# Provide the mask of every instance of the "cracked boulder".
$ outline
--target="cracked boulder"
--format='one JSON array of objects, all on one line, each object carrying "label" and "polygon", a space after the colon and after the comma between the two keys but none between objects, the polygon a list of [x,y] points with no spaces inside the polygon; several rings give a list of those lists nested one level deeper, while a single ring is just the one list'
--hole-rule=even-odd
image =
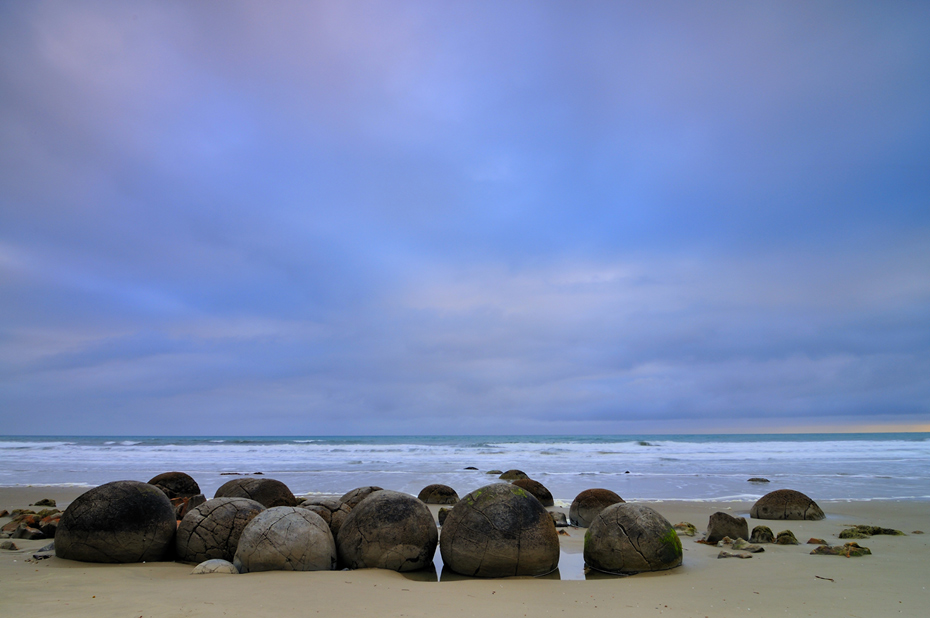
[{"label": "cracked boulder", "polygon": [[173,507],[165,494],[154,486],[136,481],[116,481],[88,490],[70,504],[61,518],[55,534],[55,552],[57,557],[90,562],[123,563],[164,560],[169,557],[175,536],[176,522]]},{"label": "cracked boulder", "polygon": [[716,512],[710,516],[704,542],[710,544],[715,544],[726,537],[734,540],[739,538],[746,540],[750,537],[747,520],[741,517],[737,518],[724,512]]},{"label": "cracked boulder", "polygon": [[432,563],[438,539],[437,527],[429,508],[417,498],[404,493],[388,490],[380,490],[373,493],[354,507],[342,526],[336,540],[338,556],[341,565],[350,569],[371,568],[382,568],[402,572],[418,570],[427,567]]},{"label": "cracked boulder", "polygon": [[755,503],[750,512],[750,516],[756,519],[779,520],[824,520],[825,514],[813,500],[801,492],[788,489],[781,489],[766,494]]},{"label": "cracked boulder", "polygon": [[267,508],[279,506],[295,506],[299,503],[289,488],[282,482],[273,479],[257,478],[239,478],[230,481],[218,488],[215,494],[214,498],[229,497],[246,498],[258,502]]},{"label": "cracked boulder", "polygon": [[191,497],[201,493],[199,486],[191,476],[185,473],[175,471],[160,474],[149,480],[148,483],[157,487],[163,491],[169,499]]},{"label": "cracked boulder", "polygon": [[539,501],[525,490],[512,484],[497,483],[472,491],[455,505],[444,521],[440,543],[443,564],[458,574],[479,577],[536,576],[554,571],[558,566],[560,554],[559,538],[552,518]]},{"label": "cracked boulder", "polygon": [[359,503],[373,493],[384,490],[383,488],[376,486],[365,486],[351,490],[342,496],[340,500],[348,505],[350,509],[354,509]]},{"label": "cracked boulder", "polygon": [[329,498],[307,498],[298,506],[311,511],[321,516],[330,528],[334,538],[335,538],[352,509],[345,503],[337,499]]},{"label": "cracked boulder", "polygon": [[306,509],[294,507],[273,507],[260,513],[247,524],[240,537],[233,564],[240,573],[280,570],[287,571],[308,571],[333,570],[336,566],[336,548],[330,528],[320,515]]},{"label": "cracked boulder", "polygon": [[594,519],[585,535],[584,544],[584,562],[597,571],[614,574],[630,574],[648,571],[658,571],[674,568],[682,564],[683,550],[676,532],[668,520],[651,508],[639,504],[617,503],[602,510]]},{"label": "cracked boulder", "polygon": [[612,491],[600,488],[586,489],[578,494],[571,504],[569,518],[573,525],[581,527],[588,527],[602,509],[617,503],[625,503],[619,495]]},{"label": "cracked boulder", "polygon": [[554,500],[549,490],[544,485],[537,481],[530,479],[518,479],[512,482],[513,485],[522,488],[532,495],[537,498],[544,507],[554,506]]},{"label": "cracked boulder", "polygon": [[418,495],[418,499],[428,504],[453,505],[458,502],[459,498],[454,489],[446,485],[440,484],[432,484],[425,487]]},{"label": "cracked boulder", "polygon": [[242,531],[250,521],[266,508],[252,499],[227,497],[208,500],[187,513],[178,526],[176,544],[177,559],[182,562],[199,563],[213,559],[233,560]]}]

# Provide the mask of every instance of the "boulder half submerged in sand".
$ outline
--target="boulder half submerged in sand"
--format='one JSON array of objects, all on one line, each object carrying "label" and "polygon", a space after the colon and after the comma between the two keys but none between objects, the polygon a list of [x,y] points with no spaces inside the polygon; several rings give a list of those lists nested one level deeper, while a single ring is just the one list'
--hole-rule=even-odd
[{"label": "boulder half submerged in sand", "polygon": [[631,574],[648,571],[667,570],[681,565],[683,554],[682,545],[672,525],[662,515],[650,508],[639,504],[617,503],[602,510],[591,524],[585,536],[584,547],[584,559],[586,564],[598,571],[615,574]]},{"label": "boulder half submerged in sand", "polygon": [[780,520],[824,520],[825,514],[813,500],[801,492],[788,489],[781,489],[766,494],[755,503],[750,512],[751,517],[757,519]]}]

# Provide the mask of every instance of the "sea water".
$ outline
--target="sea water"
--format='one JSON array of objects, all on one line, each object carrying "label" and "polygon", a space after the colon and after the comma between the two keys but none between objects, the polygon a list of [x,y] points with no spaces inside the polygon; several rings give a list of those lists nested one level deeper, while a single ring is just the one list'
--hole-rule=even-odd
[{"label": "sea water", "polygon": [[[284,482],[297,494],[341,494],[357,486],[375,485],[416,495],[426,484],[441,483],[453,487],[460,496],[498,479],[489,470],[520,469],[546,486],[556,499],[569,503],[583,488],[600,487],[613,490],[628,501],[682,500],[699,501],[753,501],[776,488],[793,488],[820,500],[930,500],[930,433],[859,434],[568,436],[214,437],[0,437],[0,486],[47,485],[93,486],[116,480],[147,480],[159,473],[177,470],[193,475],[208,498],[234,474],[261,474]],[[770,483],[749,483],[751,477],[768,478]]]}]

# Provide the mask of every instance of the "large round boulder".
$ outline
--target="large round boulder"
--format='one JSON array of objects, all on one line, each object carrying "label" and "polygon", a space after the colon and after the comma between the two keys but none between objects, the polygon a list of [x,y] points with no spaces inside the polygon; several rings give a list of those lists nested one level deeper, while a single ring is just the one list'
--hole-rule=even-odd
[{"label": "large round boulder", "polygon": [[370,568],[381,568],[404,572],[425,568],[432,563],[438,539],[438,531],[430,510],[424,503],[408,494],[389,490],[381,490],[373,493],[354,507],[342,526],[336,539],[337,551],[340,563],[349,569]]},{"label": "large round boulder", "polygon": [[330,528],[318,514],[302,508],[290,507],[273,507],[260,513],[247,524],[240,537],[233,564],[240,573],[277,570],[300,571],[334,570],[336,565],[336,547]]},{"label": "large round boulder", "polygon": [[587,565],[598,571],[616,574],[628,574],[671,569],[682,564],[683,551],[681,543],[671,523],[653,509],[639,504],[617,503],[603,509],[590,525],[584,539],[584,560]]},{"label": "large round boulder", "polygon": [[825,514],[813,500],[801,492],[788,489],[780,489],[766,494],[755,503],[750,511],[750,517],[757,519],[778,520],[824,520]]},{"label": "large round boulder", "polygon": [[224,497],[208,500],[187,513],[178,526],[177,533],[176,548],[177,560],[184,562],[199,563],[212,559],[222,559],[232,562],[243,530],[252,519],[266,509],[259,502],[245,498]]},{"label": "large round boulder", "polygon": [[522,488],[538,499],[544,507],[554,506],[554,500],[552,494],[546,487],[537,481],[530,479],[519,479],[512,482],[513,485]]},{"label": "large round boulder", "polygon": [[72,502],[61,517],[55,536],[55,554],[60,558],[92,562],[119,563],[157,561],[169,558],[176,531],[175,512],[167,496],[155,486],[137,481],[114,481],[89,490]]},{"label": "large round boulder", "polygon": [[539,501],[522,488],[506,483],[496,483],[471,492],[454,506],[444,521],[440,543],[440,549],[444,565],[459,574],[478,577],[535,576],[549,573],[558,567],[560,552],[559,537],[551,517]]},{"label": "large round boulder", "polygon": [[334,538],[335,538],[352,509],[345,503],[337,499],[331,498],[308,498],[297,506],[311,511],[321,516],[330,528]]},{"label": "large round boulder", "polygon": [[201,493],[199,486],[195,480],[189,475],[185,473],[175,471],[160,474],[149,480],[148,483],[157,487],[163,491],[169,499],[183,497],[191,497]]},{"label": "large round boulder", "polygon": [[573,525],[581,527],[588,527],[601,510],[611,505],[625,502],[620,496],[612,491],[600,488],[586,489],[578,494],[571,504],[569,518]]},{"label": "large round boulder", "polygon": [[440,484],[431,484],[419,492],[418,499],[428,504],[452,505],[458,502],[459,498],[454,489],[446,485]]},{"label": "large round boulder", "polygon": [[213,498],[247,498],[257,502],[268,509],[274,506],[297,506],[297,499],[288,487],[280,481],[269,479],[241,478],[243,479],[234,479],[222,485],[216,491]]},{"label": "large round boulder", "polygon": [[341,497],[340,500],[348,505],[350,509],[354,509],[359,503],[373,493],[384,490],[383,488],[376,486],[366,486],[352,489]]}]

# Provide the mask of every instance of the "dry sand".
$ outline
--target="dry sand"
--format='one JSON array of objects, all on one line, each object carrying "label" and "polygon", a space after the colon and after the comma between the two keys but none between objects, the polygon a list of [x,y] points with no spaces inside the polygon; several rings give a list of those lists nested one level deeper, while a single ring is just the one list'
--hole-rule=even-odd
[{"label": "dry sand", "polygon": [[[684,565],[674,570],[622,578],[603,578],[581,581],[524,578],[422,582],[391,571],[373,570],[325,572],[270,572],[241,575],[190,575],[191,565],[176,563],[105,565],[50,559],[32,562],[31,553],[48,542],[15,540],[20,551],[0,551],[0,616],[136,617],[187,616],[421,616],[449,618],[463,616],[708,616],[926,616],[930,611],[930,535],[909,534],[914,530],[930,530],[930,504],[923,502],[820,502],[828,518],[819,522],[764,522],[750,519],[750,528],[762,522],[777,532],[790,528],[802,544],[797,546],[765,545],[765,552],[747,560],[715,558],[720,550],[683,537]],[[867,524],[904,530],[907,537],[878,536],[860,541],[874,555],[858,558],[809,555],[813,546],[803,544],[812,535],[834,543],[845,524]],[[689,520],[702,530],[711,514],[719,510],[747,517],[751,503],[658,502],[649,504],[673,523]],[[48,487],[40,488],[0,488],[0,508],[22,508],[44,496],[57,499],[61,509],[83,489]],[[569,537],[563,537],[563,570],[579,565],[584,529],[568,528]]]}]

